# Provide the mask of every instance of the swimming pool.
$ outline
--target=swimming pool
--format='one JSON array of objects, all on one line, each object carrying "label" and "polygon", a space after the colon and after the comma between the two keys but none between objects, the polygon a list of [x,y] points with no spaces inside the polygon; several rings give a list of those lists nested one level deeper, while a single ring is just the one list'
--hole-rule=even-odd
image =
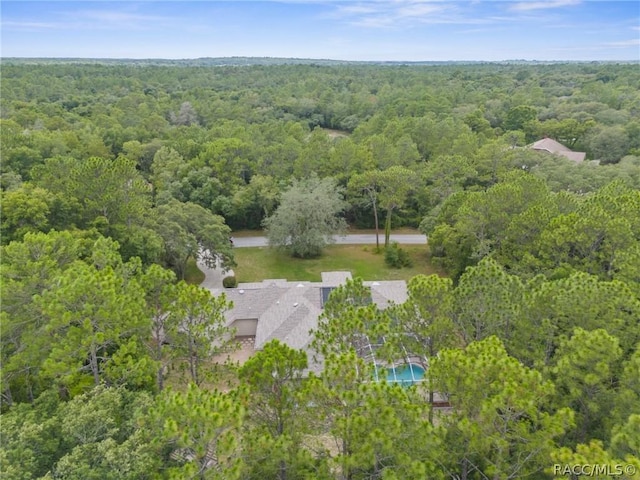
[{"label": "swimming pool", "polygon": [[419,365],[410,363],[394,367],[388,369],[376,364],[375,373],[376,380],[379,380],[378,372],[382,373],[387,370],[386,381],[390,383],[398,383],[403,386],[409,386],[424,379],[425,369]]}]

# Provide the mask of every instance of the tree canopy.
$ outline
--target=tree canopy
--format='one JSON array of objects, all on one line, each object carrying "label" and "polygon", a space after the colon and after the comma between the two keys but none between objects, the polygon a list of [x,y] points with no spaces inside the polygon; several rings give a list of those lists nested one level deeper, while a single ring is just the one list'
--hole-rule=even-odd
[{"label": "tree canopy", "polygon": [[334,241],[333,236],[343,232],[346,227],[345,220],[338,215],[347,207],[343,199],[342,191],[331,178],[321,179],[314,176],[300,181],[295,181],[289,189],[282,194],[280,204],[272,216],[265,219],[263,223],[266,229],[270,245],[284,249],[294,256],[302,258],[314,257],[320,255],[323,248]]},{"label": "tree canopy", "polygon": [[[640,467],[640,78],[636,63],[512,63],[410,65],[264,59],[154,61],[3,60],[0,76],[0,287],[0,469],[3,479],[150,479],[163,478],[363,480],[557,478],[552,465],[630,465],[620,478],[638,478]],[[386,309],[375,286],[357,277],[331,290],[305,349],[270,340],[241,366],[228,360],[236,343],[225,312],[233,306],[222,293],[186,283],[188,268],[197,261],[224,270],[235,267],[231,231],[266,228],[272,244],[304,259],[326,253],[324,247],[347,226],[379,230],[382,211],[387,246],[391,227],[419,227],[428,237],[428,256],[417,260],[437,263],[440,275],[416,276]],[[587,156],[583,163],[530,148],[531,143],[547,136]],[[396,381],[409,362],[412,381]],[[243,312],[253,321],[257,304]]]}]

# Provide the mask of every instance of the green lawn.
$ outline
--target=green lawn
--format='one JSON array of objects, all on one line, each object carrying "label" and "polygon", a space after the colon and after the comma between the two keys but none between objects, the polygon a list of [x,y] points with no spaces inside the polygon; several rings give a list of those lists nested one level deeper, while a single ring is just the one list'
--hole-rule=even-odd
[{"label": "green lawn", "polygon": [[296,259],[269,247],[246,248],[240,248],[233,250],[238,266],[234,269],[239,282],[257,282],[271,278],[279,278],[291,280],[321,281],[321,272],[328,271],[350,271],[353,277],[360,277],[366,280],[407,280],[418,274],[442,273],[430,264],[428,257],[428,245],[407,245],[402,247],[410,254],[413,262],[413,267],[400,269],[389,268],[385,263],[383,253],[375,253],[375,247],[368,245],[334,245],[327,248],[323,256],[313,259]]},{"label": "green lawn", "polygon": [[[249,237],[264,236],[265,234],[264,230],[235,230],[231,235],[238,238],[243,237]],[[423,234],[418,229],[409,227],[400,227],[392,230],[391,234]],[[360,229],[352,227],[349,227],[346,233],[349,234],[374,234],[376,229]],[[384,241],[384,228],[380,228],[379,232],[381,240]]]},{"label": "green lawn", "polygon": [[195,259],[191,258],[187,261],[187,265],[185,273],[185,279],[186,283],[198,285],[204,281],[205,275],[198,267]]}]

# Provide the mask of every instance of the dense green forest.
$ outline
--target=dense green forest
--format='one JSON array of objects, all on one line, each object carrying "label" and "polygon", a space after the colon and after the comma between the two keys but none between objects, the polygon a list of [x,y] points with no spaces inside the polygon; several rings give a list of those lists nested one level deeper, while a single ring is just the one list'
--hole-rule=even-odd
[{"label": "dense green forest", "polygon": [[[3,61],[0,90],[1,221],[1,413],[0,472],[3,479],[143,479],[147,478],[276,479],[456,479],[577,478],[576,472],[554,472],[553,465],[608,465],[609,471],[596,478],[640,478],[640,72],[636,63],[386,65],[316,62],[235,61],[229,63]],[[212,356],[233,348],[223,315],[230,302],[183,280],[189,260],[234,267],[231,232],[272,226],[282,198],[309,184],[332,185],[340,223],[363,228],[413,226],[428,235],[432,261],[443,268],[447,276],[416,276],[408,284],[408,301],[381,311],[365,301],[367,290],[358,278],[333,291],[315,332],[314,349],[324,360],[322,372],[309,372],[307,354],[274,341],[241,366],[211,362]],[[407,388],[377,380],[359,350],[364,339],[387,339],[378,354],[390,362],[409,351],[427,361],[426,382]],[[587,155],[582,163],[528,147],[546,136]],[[435,395],[446,400],[447,408],[431,407]]]}]

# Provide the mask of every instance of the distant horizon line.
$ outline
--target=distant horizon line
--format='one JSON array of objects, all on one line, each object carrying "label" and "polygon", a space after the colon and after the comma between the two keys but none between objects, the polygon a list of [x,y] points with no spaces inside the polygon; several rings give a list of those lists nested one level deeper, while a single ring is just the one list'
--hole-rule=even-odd
[{"label": "distant horizon line", "polygon": [[172,58],[166,57],[93,57],[71,56],[0,56],[0,60],[82,60],[105,61],[187,61],[210,60],[231,60],[235,59],[246,60],[285,60],[354,63],[469,63],[506,63],[510,62],[531,63],[640,63],[640,59],[612,59],[608,60],[602,59],[547,59],[549,60],[516,58],[493,60],[482,59],[478,60],[467,59],[463,60],[432,60],[428,59],[418,60],[394,60],[390,59],[382,60],[363,59],[357,60],[349,60],[329,58],[309,57],[256,56],[242,56],[238,55],[224,56],[189,57]]}]

